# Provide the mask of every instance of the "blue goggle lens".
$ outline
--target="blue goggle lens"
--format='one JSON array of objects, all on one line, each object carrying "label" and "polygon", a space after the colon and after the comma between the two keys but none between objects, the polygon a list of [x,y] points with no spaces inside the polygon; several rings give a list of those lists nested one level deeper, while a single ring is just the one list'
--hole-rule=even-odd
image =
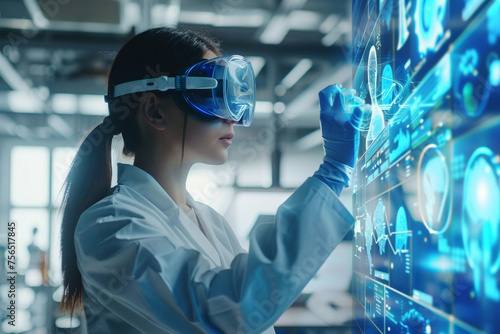
[{"label": "blue goggle lens", "polygon": [[216,79],[218,83],[217,87],[210,89],[190,89],[183,92],[183,95],[187,103],[196,110],[211,116],[229,120],[238,121],[237,124],[247,126],[252,122],[255,105],[255,94],[256,90],[254,73],[250,63],[241,56],[230,56],[228,57],[220,57],[206,60],[194,65],[186,71],[186,76],[201,77],[210,77]]}]

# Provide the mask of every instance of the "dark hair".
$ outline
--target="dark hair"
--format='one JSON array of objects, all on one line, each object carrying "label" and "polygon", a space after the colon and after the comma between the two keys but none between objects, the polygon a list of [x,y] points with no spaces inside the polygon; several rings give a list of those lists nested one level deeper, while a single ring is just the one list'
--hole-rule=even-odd
[{"label": "dark hair", "polygon": [[89,132],[81,144],[73,161],[63,188],[61,239],[62,270],[64,294],[59,307],[60,311],[71,314],[76,310],[81,312],[83,304],[82,296],[83,288],[80,272],[78,268],[74,240],[74,232],[80,216],[84,211],[107,195],[111,185],[111,144],[113,135],[122,133],[124,143],[123,154],[133,156],[141,139],[138,134],[135,116],[140,94],[130,94],[113,99],[113,86],[124,82],[163,75],[176,74],[192,59],[200,59],[209,50],[217,55],[221,54],[218,43],[204,34],[184,29],[162,27],[150,29],[135,36],[124,45],[115,57],[108,75],[108,100],[109,116]]}]

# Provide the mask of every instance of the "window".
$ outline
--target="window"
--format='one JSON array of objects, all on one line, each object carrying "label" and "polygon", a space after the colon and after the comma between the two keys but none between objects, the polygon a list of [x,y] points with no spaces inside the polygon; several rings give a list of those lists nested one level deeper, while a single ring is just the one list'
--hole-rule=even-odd
[{"label": "window", "polygon": [[[50,282],[55,285],[61,284],[59,239],[60,219],[59,210],[62,197],[61,189],[77,149],[62,147],[50,148],[38,146],[15,146],[11,149],[10,160],[10,208],[9,219],[16,222],[17,234],[16,238],[18,254],[17,269],[27,275],[27,284],[38,285],[42,282],[32,273],[36,272],[40,275],[41,261],[48,265]],[[31,281],[28,276],[32,277]]]}]

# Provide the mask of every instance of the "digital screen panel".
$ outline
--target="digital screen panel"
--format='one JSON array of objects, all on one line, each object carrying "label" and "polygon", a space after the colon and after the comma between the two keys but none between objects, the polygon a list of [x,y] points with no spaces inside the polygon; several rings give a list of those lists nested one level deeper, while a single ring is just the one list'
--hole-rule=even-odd
[{"label": "digital screen panel", "polygon": [[356,165],[352,176],[354,225],[353,230],[353,290],[357,330],[361,333],[457,333],[496,333],[500,327],[500,154],[500,6],[500,0],[353,0],[353,36],[354,88],[371,107],[361,123]]},{"label": "digital screen panel", "polygon": [[385,332],[395,334],[418,334],[423,333],[446,334],[450,332],[450,323],[445,314],[441,314],[439,311],[430,309],[423,304],[418,303],[402,294],[392,289],[386,289],[386,315]]}]

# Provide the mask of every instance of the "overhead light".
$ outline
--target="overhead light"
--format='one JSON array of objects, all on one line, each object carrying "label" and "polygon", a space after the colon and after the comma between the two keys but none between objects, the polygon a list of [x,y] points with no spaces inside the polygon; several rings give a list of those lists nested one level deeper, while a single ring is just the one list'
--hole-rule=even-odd
[{"label": "overhead light", "polygon": [[64,290],[63,285],[61,285],[53,292],[52,297],[53,301],[57,303],[60,303],[62,299],[64,292]]},{"label": "overhead light", "polygon": [[180,6],[180,0],[170,0],[170,3],[165,13],[167,24],[172,25],[177,25],[180,12],[181,11]]},{"label": "overhead light", "polygon": [[283,40],[289,31],[288,22],[287,16],[282,14],[275,14],[271,19],[264,30],[261,34],[259,38],[260,42],[266,44],[280,44]]},{"label": "overhead light", "polygon": [[78,100],[76,94],[63,94],[59,93],[57,94],[53,94],[51,98],[51,108],[53,112],[60,114],[73,114],[77,112],[78,106]]},{"label": "overhead light", "polygon": [[43,105],[42,101],[38,98],[36,96],[33,92],[29,91],[12,91],[7,93],[8,108],[13,112],[24,113],[43,113]]},{"label": "overhead light", "polygon": [[[67,31],[106,32],[127,33],[137,22],[132,21],[124,15],[128,12],[123,8],[128,1],[74,0],[41,1],[39,0],[23,0],[24,4],[36,27],[41,29]],[[74,20],[75,13],[80,14],[78,22]]]},{"label": "overhead light", "polygon": [[213,12],[193,11],[181,11],[180,15],[179,16],[179,21],[186,24],[210,25],[212,25],[212,24],[215,19],[216,14],[212,13]]},{"label": "overhead light", "polygon": [[332,30],[339,20],[339,16],[335,15],[336,14],[331,14],[323,21],[319,27],[319,31],[324,34],[325,34]]},{"label": "overhead light", "polygon": [[321,43],[325,46],[330,46],[334,44],[342,35],[350,31],[351,27],[351,25],[346,21],[341,21],[333,28],[322,38]]},{"label": "overhead light", "polygon": [[293,85],[295,85],[298,80],[304,76],[307,72],[312,67],[313,63],[310,59],[306,58],[304,58],[298,62],[286,76],[282,79],[281,83],[286,89],[290,89]]},{"label": "overhead light", "polygon": [[219,27],[259,27],[263,25],[266,16],[264,12],[260,10],[239,12],[228,14],[216,14],[212,12],[190,11],[181,11],[179,15],[179,22],[186,24],[209,25]]},{"label": "overhead light", "polygon": [[320,24],[321,19],[321,15],[315,12],[302,10],[295,10],[290,13],[288,17],[288,21],[289,29],[300,30],[317,30]]},{"label": "overhead light", "polygon": [[24,91],[29,91],[31,87],[19,73],[12,65],[8,59],[0,52],[0,75],[4,80],[13,90]]},{"label": "overhead light", "polygon": [[275,94],[280,97],[284,96],[286,94],[287,90],[285,86],[281,84],[278,84],[274,89]]},{"label": "overhead light", "polygon": [[265,15],[261,11],[257,12],[247,12],[239,14],[234,13],[229,15],[218,15],[216,20],[213,21],[213,25],[219,27],[259,27],[263,25],[265,20]]},{"label": "overhead light", "polygon": [[266,114],[272,113],[274,106],[272,102],[268,101],[256,101],[255,113]]},{"label": "overhead light", "polygon": [[89,95],[79,95],[79,112],[83,114],[95,115],[104,116],[108,115],[108,105],[105,103],[102,95],[93,95],[87,94]]},{"label": "overhead light", "polygon": [[61,317],[60,317],[55,320],[55,326],[58,328],[64,329],[77,328],[80,326],[80,322],[78,318],[74,317],[70,317],[65,316]]},{"label": "overhead light", "polygon": [[50,100],[52,111],[57,114],[70,114],[79,113],[89,115],[106,116],[108,113],[108,107],[104,100],[102,95],[92,94],[63,94],[59,93],[57,94],[53,94]]},{"label": "overhead light", "polygon": [[179,22],[180,6],[179,1],[175,1],[171,0],[169,4],[156,4],[152,6],[151,11],[151,18],[153,26],[177,26],[178,20]]},{"label": "overhead light", "polygon": [[274,112],[277,114],[282,114],[286,109],[286,105],[282,102],[278,102],[274,103]]},{"label": "overhead light", "polygon": [[264,57],[251,56],[245,58],[251,63],[255,76],[256,77],[257,77],[264,66],[266,61]]}]

